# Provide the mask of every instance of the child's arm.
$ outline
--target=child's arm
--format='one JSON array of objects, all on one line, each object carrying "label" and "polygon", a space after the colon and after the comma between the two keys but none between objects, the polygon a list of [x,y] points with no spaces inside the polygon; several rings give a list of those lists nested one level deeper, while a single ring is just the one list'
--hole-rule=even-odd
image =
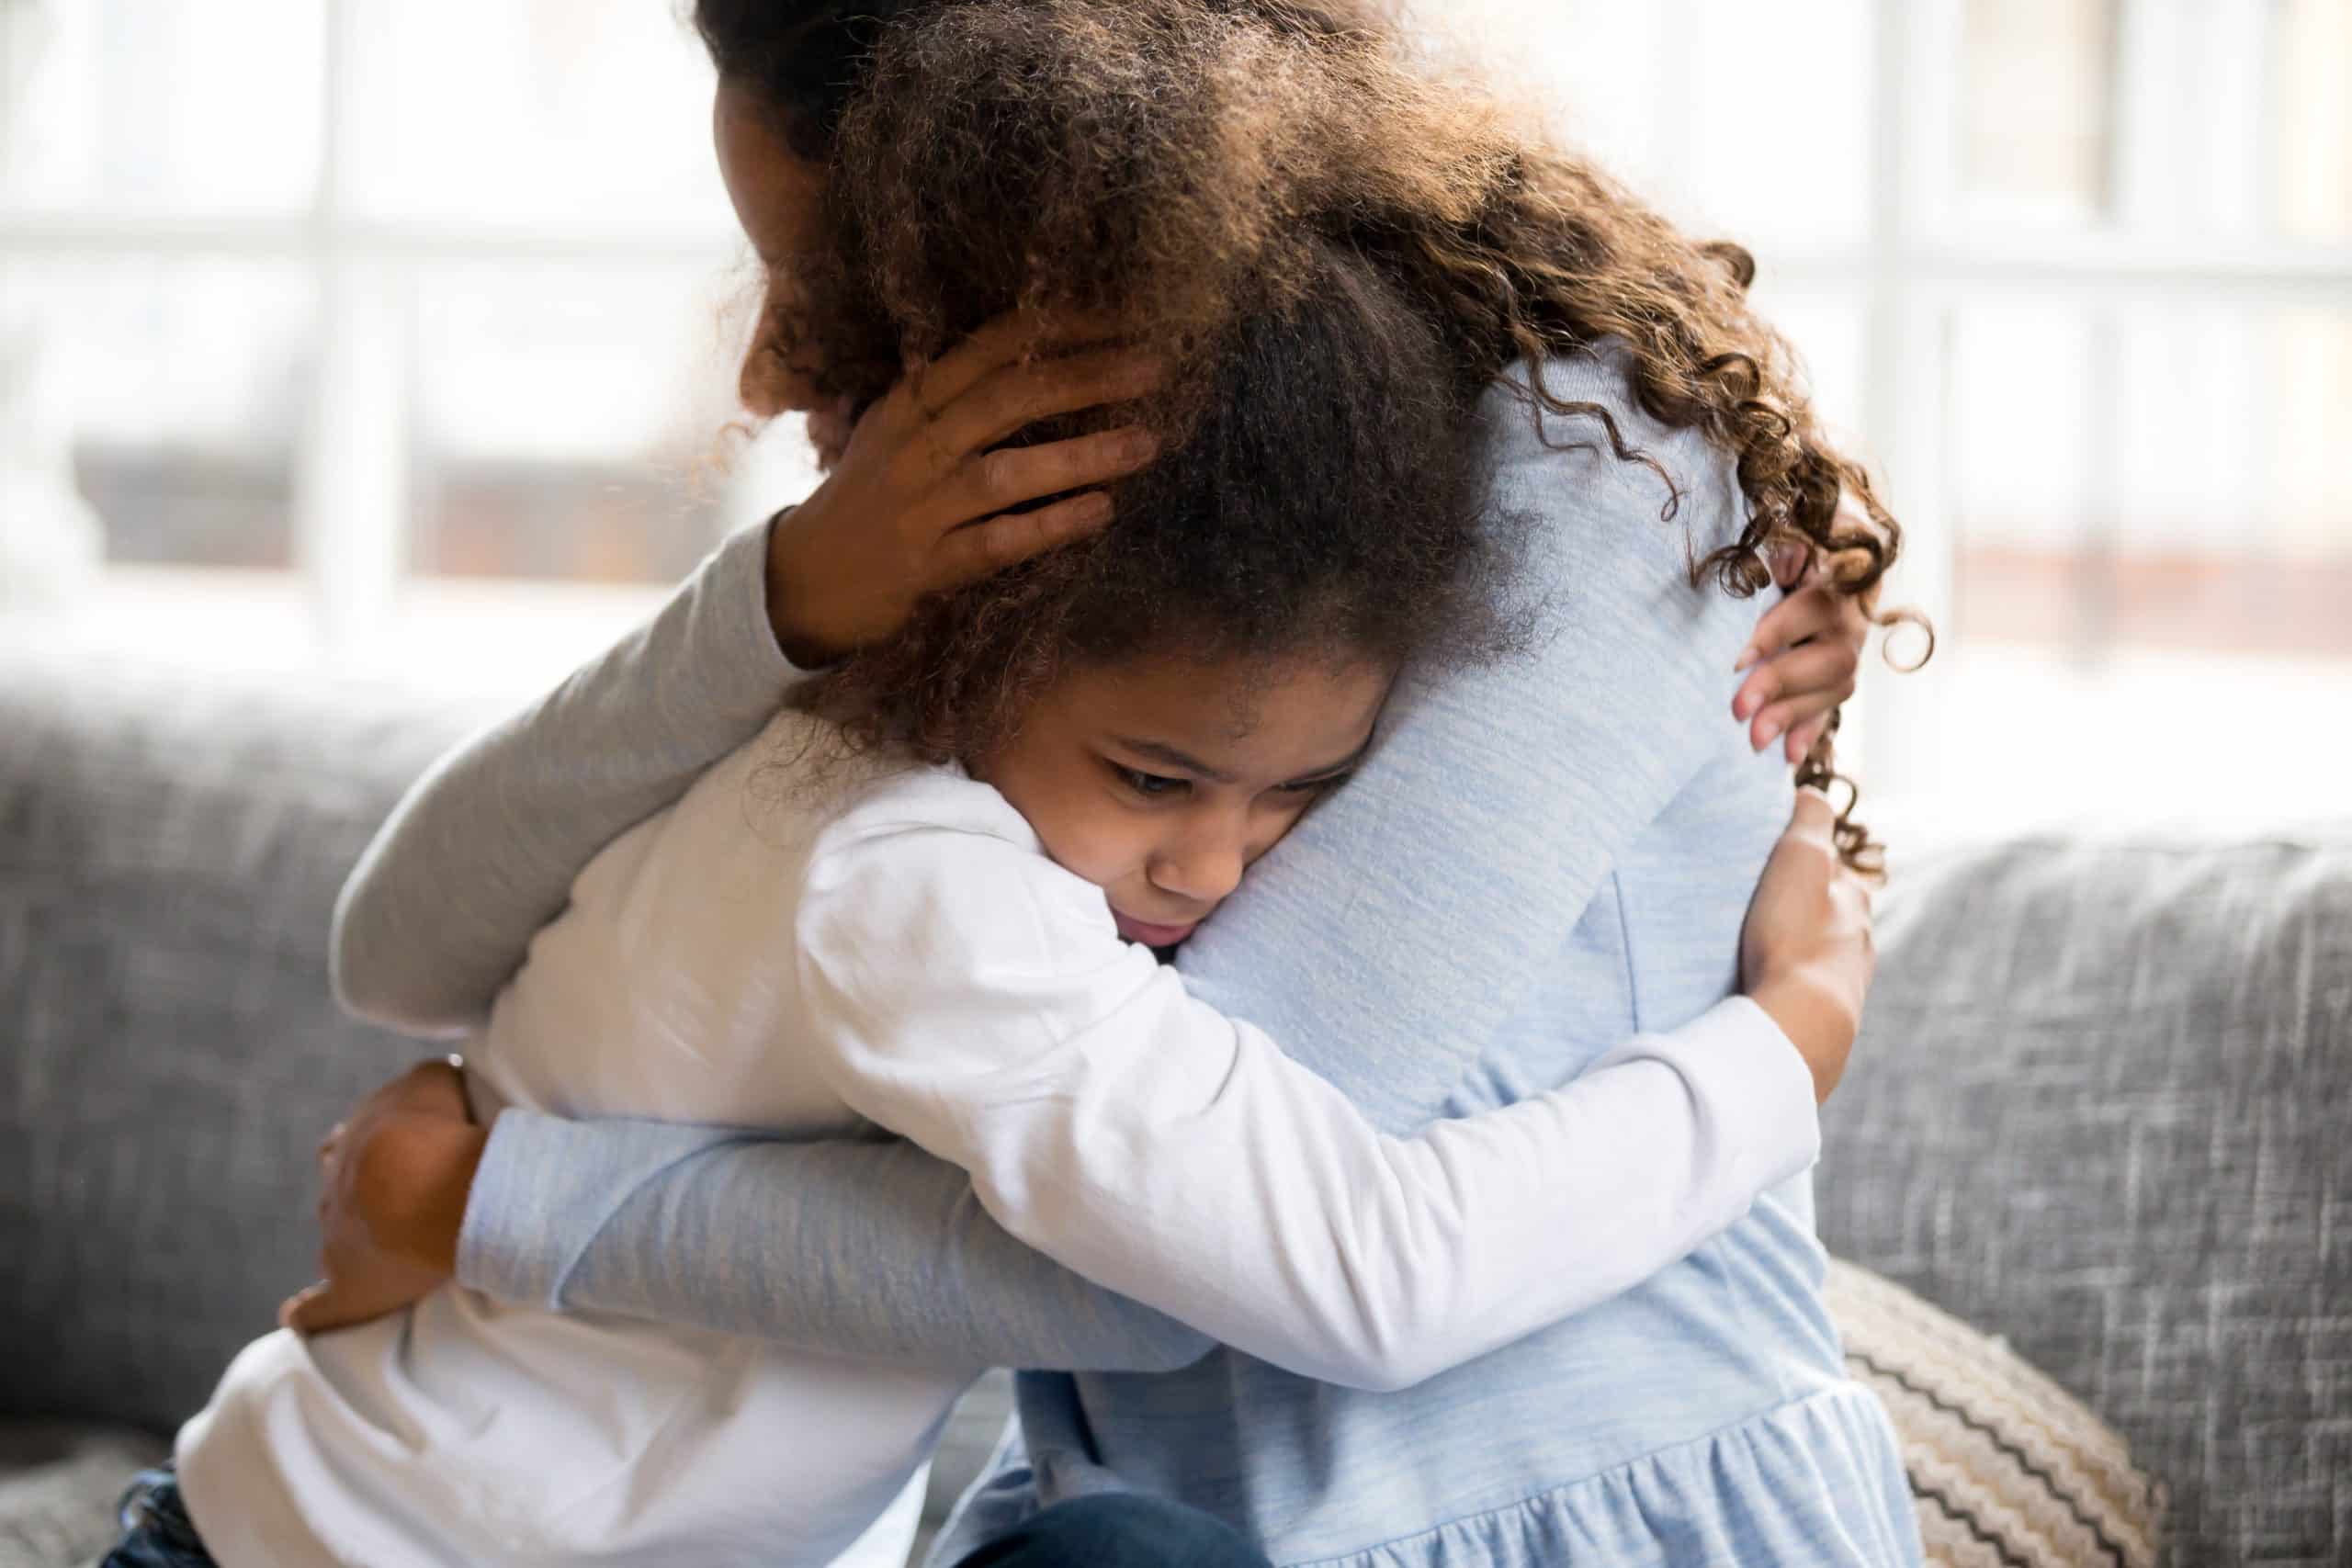
[{"label": "child's arm", "polygon": [[1736,998],[1671,1037],[1639,1037],[1566,1088],[1404,1140],[1381,1135],[1354,1104],[1256,1031],[1199,1003],[1146,951],[1118,940],[1098,891],[1038,854],[1012,809],[981,786],[933,777],[909,780],[830,830],[813,864],[797,931],[811,1045],[853,1109],[971,1172],[979,1201],[1015,1235],[1081,1273],[1292,1371],[1359,1387],[1400,1387],[1496,1348],[1636,1284],[1742,1213],[1758,1191],[1806,1168],[1818,1148],[1812,1075],[1751,1002]]}]

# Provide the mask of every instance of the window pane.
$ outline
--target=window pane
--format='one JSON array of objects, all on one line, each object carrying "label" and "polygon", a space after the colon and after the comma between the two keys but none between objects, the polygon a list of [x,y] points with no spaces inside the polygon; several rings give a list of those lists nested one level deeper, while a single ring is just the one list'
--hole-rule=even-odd
[{"label": "window pane", "polygon": [[2352,5],[2343,0],[2277,0],[2279,73],[2267,135],[2280,160],[2273,192],[2276,225],[2289,236],[2312,241],[2352,242]]},{"label": "window pane", "polygon": [[413,569],[425,574],[557,577],[609,581],[670,581],[681,576],[715,541],[724,504],[733,380],[731,279],[688,268],[471,265],[432,269],[420,279],[417,300]]},{"label": "window pane", "polygon": [[[1943,619],[1936,657],[1922,674],[1865,673],[1863,781],[1895,845],[2069,825],[2105,832],[2153,825],[2237,833],[2343,814],[2346,715],[2352,707],[2352,486],[2340,459],[2352,437],[2352,306],[2288,307],[2124,297],[2095,301],[1989,301],[1960,310],[1950,321],[1949,455],[1952,472],[1941,521],[1952,526],[1955,604]],[[1899,567],[1889,599],[1905,597]]]},{"label": "window pane", "polygon": [[1851,289],[1794,288],[1776,285],[1769,274],[1760,275],[1754,295],[1759,310],[1785,336],[1797,353],[1818,414],[1856,453],[1864,450],[1853,434],[1861,428],[1865,347],[1864,312]]},{"label": "window pane", "polygon": [[1681,42],[1689,76],[1666,99],[1691,139],[1685,158],[1690,220],[1709,235],[1731,238],[1758,250],[1768,271],[1773,248],[1812,251],[1860,243],[1867,230],[1867,191],[1875,128],[1870,120],[1873,6],[1869,0],[1703,0],[1693,7],[1692,30]]},{"label": "window pane", "polygon": [[1702,237],[1732,238],[1763,253],[1781,247],[1815,251],[1858,243],[1866,228],[1865,202],[1872,130],[1869,123],[1871,0],[1682,0],[1681,4],[1629,6],[1604,0],[1420,0],[1413,12],[1426,28],[1466,51],[1477,67],[1510,90],[1546,106],[1561,137]]},{"label": "window pane", "polygon": [[2121,647],[2254,652],[2352,661],[2352,498],[2341,455],[2352,446],[2352,309],[2165,304],[2106,307],[1979,307],[1961,312],[1956,328],[1953,397],[1960,539],[1957,612],[1966,638],[2053,645],[2097,655]]},{"label": "window pane", "polygon": [[346,175],[354,201],[373,213],[509,224],[560,217],[604,226],[688,226],[731,233],[732,220],[716,173],[709,134],[710,70],[695,37],[673,6],[657,0],[515,0],[487,6],[471,0],[352,0],[356,69]]},{"label": "window pane", "polygon": [[1961,187],[1976,209],[2083,220],[2107,207],[2118,6],[2115,0],[1969,0],[1964,15],[1959,153]]},{"label": "window pane", "polygon": [[28,371],[10,395],[25,400],[19,434],[33,462],[65,470],[103,522],[108,559],[282,569],[291,563],[295,461],[312,372],[314,299],[307,276],[295,269],[248,263],[83,260],[37,265],[11,261],[1,325],[10,339],[12,368]]},{"label": "window pane", "polygon": [[322,115],[323,6],[315,0],[75,0],[37,7],[0,6],[0,87],[23,94],[0,155],[0,195],[23,208],[249,213],[297,209],[311,200],[318,181]]},{"label": "window pane", "polygon": [[1955,171],[1962,216],[1973,222],[2113,229],[2131,235],[2352,240],[2352,5],[2328,0],[1965,0]]}]

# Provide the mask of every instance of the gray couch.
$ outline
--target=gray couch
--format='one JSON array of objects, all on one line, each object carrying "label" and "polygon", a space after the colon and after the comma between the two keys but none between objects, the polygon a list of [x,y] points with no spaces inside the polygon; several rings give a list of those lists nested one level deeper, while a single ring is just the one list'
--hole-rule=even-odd
[{"label": "gray couch", "polygon": [[[1832,1110],[1820,1213],[1829,1245],[2009,1341],[2117,1426],[2171,1489],[2177,1562],[2352,1563],[2352,834],[2211,846],[2018,842],[1905,866],[1884,905],[1883,975],[1862,1051]],[[0,1568],[87,1562],[121,1480],[206,1393],[226,1358],[310,1272],[310,1146],[345,1102],[417,1054],[416,1046],[339,1018],[324,986],[326,918],[339,881],[401,786],[482,713],[349,685],[200,681],[158,663],[112,665],[0,644]],[[985,1399],[969,1406],[935,1491],[969,1471],[997,1416]]]}]

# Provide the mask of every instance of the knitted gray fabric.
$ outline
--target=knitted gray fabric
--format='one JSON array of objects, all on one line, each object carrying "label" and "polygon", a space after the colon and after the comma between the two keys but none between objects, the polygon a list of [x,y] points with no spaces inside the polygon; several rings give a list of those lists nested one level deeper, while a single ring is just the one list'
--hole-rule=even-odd
[{"label": "knitted gray fabric", "polygon": [[0,687],[0,1415],[74,1417],[168,1432],[206,1400],[232,1353],[272,1325],[277,1302],[315,1275],[312,1146],[344,1108],[427,1048],[344,1020],[327,993],[327,918],[341,880],[403,784],[456,735],[452,720],[359,691],[273,691],[259,681],[200,688],[159,667],[79,668],[9,650]]},{"label": "knitted gray fabric", "polygon": [[2118,1428],[2139,1462],[2170,1487],[2173,1561],[2326,1568],[2352,1562],[2352,834],[2217,847],[2017,842],[1904,871],[1882,907],[1882,967],[1852,1069],[1828,1108],[1817,1190],[1825,1241],[2007,1343]]},{"label": "knitted gray fabric", "polygon": [[0,1422],[0,1568],[57,1568],[91,1562],[112,1548],[119,1535],[114,1510],[133,1473],[162,1460],[166,1445],[154,1435],[119,1428],[62,1424]]}]

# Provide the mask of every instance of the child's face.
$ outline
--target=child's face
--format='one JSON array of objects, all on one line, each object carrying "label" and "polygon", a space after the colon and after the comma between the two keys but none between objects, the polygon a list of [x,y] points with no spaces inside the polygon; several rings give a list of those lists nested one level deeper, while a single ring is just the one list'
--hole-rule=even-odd
[{"label": "child's face", "polygon": [[1283,837],[1316,800],[1347,778],[1369,744],[1393,671],[1361,663],[1334,671],[1309,661],[1266,666],[1148,660],[1069,673],[1035,703],[1015,737],[972,768],[1023,813],[1057,863],[1104,890],[1123,937],[1157,948],[1180,943],[1237,886],[1245,869]]}]

